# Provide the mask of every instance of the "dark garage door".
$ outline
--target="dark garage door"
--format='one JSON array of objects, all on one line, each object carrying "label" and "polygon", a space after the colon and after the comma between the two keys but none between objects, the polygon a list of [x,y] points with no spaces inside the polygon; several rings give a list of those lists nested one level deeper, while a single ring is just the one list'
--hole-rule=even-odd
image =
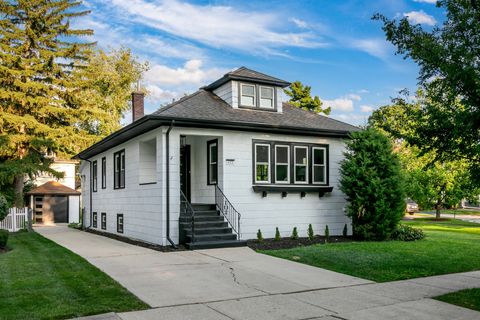
[{"label": "dark garage door", "polygon": [[43,222],[49,221],[57,223],[64,223],[68,222],[68,200],[67,196],[51,196],[45,195],[43,203]]}]

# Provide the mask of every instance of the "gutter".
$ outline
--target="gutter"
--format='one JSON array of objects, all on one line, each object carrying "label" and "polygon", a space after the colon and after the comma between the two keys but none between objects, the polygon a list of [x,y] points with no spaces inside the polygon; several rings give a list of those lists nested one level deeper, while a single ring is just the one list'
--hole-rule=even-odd
[{"label": "gutter", "polygon": [[166,238],[173,248],[177,248],[176,246],[170,237],[170,171],[169,167],[170,163],[169,158],[169,135],[175,123],[175,120],[172,120],[168,129],[166,133]]}]

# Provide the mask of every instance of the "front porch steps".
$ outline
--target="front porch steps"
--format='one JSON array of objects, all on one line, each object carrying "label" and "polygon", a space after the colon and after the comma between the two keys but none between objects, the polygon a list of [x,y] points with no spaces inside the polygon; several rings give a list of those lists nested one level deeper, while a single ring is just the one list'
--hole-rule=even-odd
[{"label": "front porch steps", "polygon": [[194,225],[194,243],[192,243],[191,217],[185,216],[180,216],[180,232],[188,249],[201,249],[216,248],[233,247],[246,246],[246,240],[237,240],[237,235],[233,233],[232,229],[228,226],[228,222],[215,210],[215,205],[205,204],[192,204],[193,209],[195,210]]}]

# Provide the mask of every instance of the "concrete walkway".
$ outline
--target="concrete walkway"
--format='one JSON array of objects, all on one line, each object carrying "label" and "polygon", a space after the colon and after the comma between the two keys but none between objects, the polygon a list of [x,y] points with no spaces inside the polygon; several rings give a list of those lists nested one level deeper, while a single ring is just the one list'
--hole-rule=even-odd
[{"label": "concrete walkway", "polygon": [[428,298],[465,288],[480,287],[480,272],[474,272],[378,284],[365,280],[301,264],[256,253],[248,248],[235,248],[162,253],[99,236],[63,227],[36,227],[37,232],[80,255],[116,280],[134,294],[151,306],[150,310],[126,313],[101,315],[90,319],[119,319],[123,320],[158,319],[266,319],[476,319],[480,319],[480,313],[433,300]]}]

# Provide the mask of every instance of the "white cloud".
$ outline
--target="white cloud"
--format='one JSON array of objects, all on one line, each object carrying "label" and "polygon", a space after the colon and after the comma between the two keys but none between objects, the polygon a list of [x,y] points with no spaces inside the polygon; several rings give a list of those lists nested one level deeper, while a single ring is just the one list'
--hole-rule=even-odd
[{"label": "white cloud", "polygon": [[151,66],[145,75],[145,81],[151,84],[170,86],[201,85],[206,85],[210,81],[212,81],[220,77],[228,71],[217,68],[203,69],[203,61],[198,59],[193,59],[185,62],[185,63],[182,67],[174,68],[159,64]]},{"label": "white cloud", "polygon": [[230,6],[214,5],[197,5],[175,0],[159,0],[155,2],[148,2],[144,0],[111,0],[112,4],[129,15],[127,19],[134,20],[138,23],[187,39],[196,41],[217,48],[233,48],[239,50],[251,52],[275,53],[279,47],[302,47],[313,48],[326,45],[318,42],[315,35],[310,32],[281,32],[284,30],[275,30],[282,18],[276,12],[263,13],[241,10]]},{"label": "white cloud", "polygon": [[437,0],[414,0],[414,2],[427,3],[432,4],[436,4]]},{"label": "white cloud", "polygon": [[346,98],[357,101],[360,101],[361,100],[361,96],[360,96],[356,94],[349,94],[345,96],[347,97]]},{"label": "white cloud", "polygon": [[361,105],[360,108],[361,112],[368,113],[372,112],[374,109],[374,107],[366,105]]},{"label": "white cloud", "polygon": [[178,97],[179,97],[179,93],[173,91],[165,90],[156,85],[151,84],[147,84],[146,88],[148,92],[147,99],[149,99],[157,103],[159,101],[170,101]]},{"label": "white cloud", "polygon": [[343,97],[342,98],[338,98],[333,100],[323,100],[324,106],[333,108],[331,109],[333,110],[350,111],[354,111],[353,100]]},{"label": "white cloud", "polygon": [[368,117],[367,115],[346,113],[348,114],[341,114],[331,115],[331,119],[332,118],[345,122],[355,125],[366,125],[368,122]]},{"label": "white cloud", "polygon": [[413,11],[406,13],[403,14],[403,16],[408,18],[409,21],[415,24],[424,24],[432,26],[436,24],[436,19],[432,16],[427,14],[422,10],[420,11]]},{"label": "white cloud", "polygon": [[381,59],[386,59],[389,55],[389,50],[388,43],[383,39],[370,38],[372,39],[362,39],[354,40],[350,43],[352,47],[363,51],[371,55]]},{"label": "white cloud", "polygon": [[296,18],[290,18],[289,21],[294,23],[297,27],[302,28],[306,28],[308,27],[308,23],[306,21]]},{"label": "white cloud", "polygon": [[358,93],[363,94],[368,94],[369,92],[370,91],[366,89],[365,89],[358,90]]}]

